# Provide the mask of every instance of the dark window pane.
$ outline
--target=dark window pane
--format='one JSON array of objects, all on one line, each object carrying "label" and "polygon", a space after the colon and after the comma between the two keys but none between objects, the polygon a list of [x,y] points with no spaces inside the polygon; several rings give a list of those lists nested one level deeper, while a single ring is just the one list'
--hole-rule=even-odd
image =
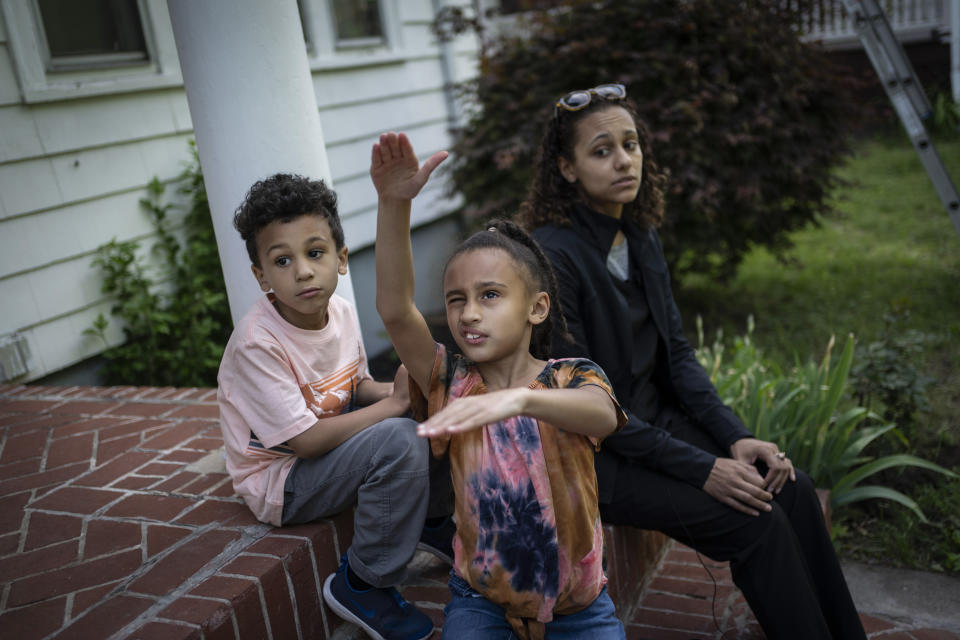
[{"label": "dark window pane", "polygon": [[333,0],[333,7],[338,40],[382,38],[383,34],[378,0]]},{"label": "dark window pane", "polygon": [[124,59],[146,59],[146,47],[137,0],[37,0],[50,53],[52,59],[117,54],[123,54]]},{"label": "dark window pane", "polygon": [[500,12],[504,14],[510,14],[539,9],[546,9],[555,7],[561,4],[561,0],[501,0],[500,5]]}]

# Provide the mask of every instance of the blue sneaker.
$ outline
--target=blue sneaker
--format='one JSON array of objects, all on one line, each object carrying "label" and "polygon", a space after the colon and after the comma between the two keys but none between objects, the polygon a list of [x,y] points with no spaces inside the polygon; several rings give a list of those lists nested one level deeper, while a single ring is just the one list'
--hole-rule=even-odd
[{"label": "blue sneaker", "polygon": [[452,544],[452,540],[456,530],[456,526],[452,518],[448,516],[440,525],[434,527],[424,526],[416,549],[428,552],[452,566],[454,561],[454,553]]},{"label": "blue sneaker", "polygon": [[339,569],[326,578],[323,588],[324,601],[339,617],[360,627],[374,640],[422,640],[427,638],[433,633],[434,627],[432,620],[413,605],[406,602],[395,588],[371,588],[363,590],[354,589],[349,583],[346,573],[347,567],[347,556],[343,555]]}]

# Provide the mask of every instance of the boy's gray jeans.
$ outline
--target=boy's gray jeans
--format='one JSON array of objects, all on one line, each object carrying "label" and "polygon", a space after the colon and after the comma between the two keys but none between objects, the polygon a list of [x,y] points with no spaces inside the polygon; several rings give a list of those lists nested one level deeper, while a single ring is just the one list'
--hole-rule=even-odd
[{"label": "boy's gray jeans", "polygon": [[430,456],[428,440],[416,436],[416,422],[406,418],[391,418],[364,429],[334,449],[317,458],[297,459],[286,480],[282,521],[284,525],[310,522],[327,517],[356,505],[353,542],[347,553],[350,567],[363,580],[377,587],[395,586],[404,580],[406,568],[419,540],[427,513],[430,490]]}]

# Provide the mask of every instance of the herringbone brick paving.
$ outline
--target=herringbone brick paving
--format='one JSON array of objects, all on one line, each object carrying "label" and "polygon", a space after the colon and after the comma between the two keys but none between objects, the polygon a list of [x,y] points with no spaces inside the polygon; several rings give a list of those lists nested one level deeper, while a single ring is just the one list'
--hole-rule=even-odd
[{"label": "herringbone brick paving", "polygon": [[[358,632],[335,617],[321,604],[320,587],[352,536],[350,513],[319,523],[278,529],[256,522],[233,492],[222,465],[215,390],[125,387],[50,387],[0,385],[0,638],[264,639],[354,637]],[[693,552],[677,544],[657,567],[664,543],[657,535],[607,528],[612,593],[626,618],[627,637],[660,640],[700,638],[764,638],[724,565],[705,561],[717,583],[717,589]],[[447,571],[429,556],[417,554],[411,566],[412,581],[402,590],[441,626]],[[876,614],[863,617],[871,637],[892,640],[959,640],[960,636],[938,629],[915,629]],[[637,573],[654,566],[645,589]]]}]

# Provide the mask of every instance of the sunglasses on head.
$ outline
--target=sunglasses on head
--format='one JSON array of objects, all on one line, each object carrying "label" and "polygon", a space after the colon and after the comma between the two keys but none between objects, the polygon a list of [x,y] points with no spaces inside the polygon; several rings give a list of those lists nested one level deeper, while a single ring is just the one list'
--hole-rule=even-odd
[{"label": "sunglasses on head", "polygon": [[567,111],[578,111],[588,106],[591,102],[594,95],[605,100],[623,100],[626,96],[626,89],[623,84],[615,83],[603,84],[590,89],[571,91],[560,98],[555,105],[555,110],[554,117],[557,117],[561,108]]}]

